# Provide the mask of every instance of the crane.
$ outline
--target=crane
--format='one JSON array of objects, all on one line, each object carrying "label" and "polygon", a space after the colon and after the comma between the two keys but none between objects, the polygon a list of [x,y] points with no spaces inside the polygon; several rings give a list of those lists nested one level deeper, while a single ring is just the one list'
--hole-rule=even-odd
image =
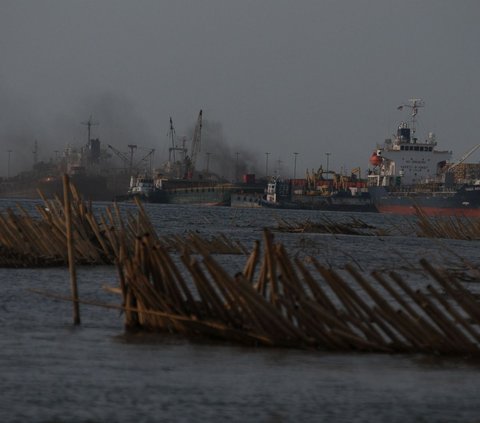
[{"label": "crane", "polygon": [[196,162],[198,154],[201,149],[201,141],[202,119],[202,110],[200,110],[197,120],[197,122],[195,127],[192,141],[190,161],[187,172],[188,176],[191,177],[195,169]]},{"label": "crane", "polygon": [[447,172],[452,172],[456,167],[462,163],[479,148],[480,148],[480,143],[479,143],[470,150],[465,154],[464,154],[460,160],[453,164],[448,168]]},{"label": "crane", "polygon": [[129,166],[130,170],[130,174],[132,169],[133,151],[133,145],[131,149],[131,154],[130,158],[124,153],[118,150],[109,144],[108,147],[109,148],[123,161],[124,169],[126,170]]},{"label": "crane", "polygon": [[156,149],[150,149],[148,153],[137,162],[134,165],[133,160],[134,150],[137,149],[137,145],[127,145],[130,150],[130,156],[118,150],[114,147],[110,145],[107,146],[122,160],[125,170],[128,168],[131,175],[134,170],[136,171],[140,165],[144,162],[150,157],[150,167],[153,160],[153,156]]},{"label": "crane", "polygon": [[155,150],[156,149],[150,149],[148,153],[139,160],[133,167],[134,169],[138,169],[142,163],[146,162],[147,160],[147,159],[151,158],[150,159],[149,167],[151,171],[153,158]]}]

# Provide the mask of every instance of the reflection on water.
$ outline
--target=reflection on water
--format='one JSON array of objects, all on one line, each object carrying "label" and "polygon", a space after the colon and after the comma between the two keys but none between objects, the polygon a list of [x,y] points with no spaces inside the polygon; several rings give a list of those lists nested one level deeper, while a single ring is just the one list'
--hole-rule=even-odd
[{"label": "reflection on water", "polygon": [[[47,299],[29,292],[29,287],[69,294],[68,270],[64,269],[0,269],[0,368],[2,379],[0,402],[0,422],[95,422],[218,421],[222,420],[275,422],[298,421],[383,422],[423,421],[428,422],[480,422],[480,361],[472,359],[398,355],[336,354],[314,351],[248,348],[216,343],[186,341],[178,337],[149,334],[124,334],[120,312],[81,305],[82,325],[78,329],[72,326],[72,309],[69,303]],[[439,243],[408,237],[378,238],[316,235],[278,234],[290,248],[302,248],[302,237],[311,241],[323,259],[337,267],[353,258],[362,267],[382,266],[405,267],[405,260],[417,261],[418,256],[428,254],[432,258],[453,260]],[[178,207],[149,205],[147,208],[160,232],[167,233],[196,230],[202,233],[225,232],[247,244],[260,237],[262,226],[275,226],[275,215],[270,211]],[[78,268],[80,297],[115,303],[119,299],[101,290],[103,284],[116,284],[115,268],[104,266]],[[478,243],[456,242],[447,245],[475,262]],[[314,212],[285,212],[281,217],[314,218]],[[360,215],[376,224],[385,224],[385,217],[377,215]],[[242,260],[238,257],[221,257],[224,262]]]}]

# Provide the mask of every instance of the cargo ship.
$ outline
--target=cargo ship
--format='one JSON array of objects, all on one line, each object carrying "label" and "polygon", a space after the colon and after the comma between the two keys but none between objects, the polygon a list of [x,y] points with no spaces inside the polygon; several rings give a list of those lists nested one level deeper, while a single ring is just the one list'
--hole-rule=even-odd
[{"label": "cargo ship", "polygon": [[424,101],[420,99],[410,99],[409,103],[398,106],[399,111],[405,108],[411,110],[410,122],[401,122],[395,135],[388,139],[371,154],[370,161],[371,168],[368,175],[368,190],[375,205],[379,212],[407,215],[416,213],[418,208],[425,214],[431,216],[453,216],[480,217],[480,181],[472,178],[459,177],[458,171],[463,165],[465,160],[479,148],[480,144],[474,147],[457,162],[451,163],[452,151],[438,149],[435,134],[430,132],[426,138],[420,140],[416,134],[416,120],[419,109],[424,106]]},{"label": "cargo ship", "polygon": [[62,153],[47,161],[38,161],[37,156],[38,147],[36,142],[33,150],[34,156],[32,169],[21,172],[14,176],[0,179],[0,198],[39,199],[39,191],[47,198],[63,197],[63,175],[68,174],[72,182],[76,187],[81,196],[87,200],[102,201],[111,201],[124,190],[130,176],[127,170],[113,167],[109,161],[109,156],[98,138],[90,138],[90,127],[93,123],[90,118],[86,123],[89,127],[87,144],[78,148],[68,146]]}]

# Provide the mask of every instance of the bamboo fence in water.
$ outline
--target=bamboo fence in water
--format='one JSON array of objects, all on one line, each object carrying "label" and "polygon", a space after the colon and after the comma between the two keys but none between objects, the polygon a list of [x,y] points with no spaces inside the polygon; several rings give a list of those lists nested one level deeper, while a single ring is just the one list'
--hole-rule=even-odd
[{"label": "bamboo fence in water", "polygon": [[414,289],[396,272],[374,273],[367,277],[351,266],[347,266],[345,275],[324,266],[312,257],[309,264],[297,257],[291,258],[282,244],[275,243],[270,232],[265,229],[261,254],[260,244],[256,243],[242,271],[232,275],[215,260],[199,239],[192,239],[190,250],[182,253],[178,262],[147,233],[136,238],[134,253],[129,256],[122,247],[118,263],[127,327],[176,333],[190,337],[207,336],[228,341],[257,345],[293,347],[309,347],[340,351],[413,352],[447,354],[480,354],[480,311],[478,298],[453,278],[436,269],[423,259],[421,264],[430,277],[423,288]]},{"label": "bamboo fence in water", "polygon": [[[76,264],[113,264],[119,253],[119,243],[133,248],[138,233],[148,233],[165,248],[172,250],[181,250],[188,247],[190,240],[196,234],[190,233],[183,237],[179,236],[158,237],[155,232],[140,202],[137,202],[137,215],[126,213],[122,214],[116,202],[110,207],[106,207],[101,213],[94,213],[92,205],[82,200],[74,185],[67,182],[67,191],[71,197],[70,207],[72,223],[72,237],[74,241],[74,254]],[[29,267],[66,266],[68,262],[66,215],[65,204],[58,198],[48,200],[39,192],[43,204],[35,205],[37,216],[33,216],[18,202],[15,209],[9,208],[0,213],[0,267]],[[247,249],[240,243],[228,239],[222,234],[208,240],[204,239],[203,244],[211,252],[235,254],[247,254]]]},{"label": "bamboo fence in water", "polygon": [[[313,258],[290,257],[284,245],[275,242],[271,233],[265,229],[262,246],[258,241],[248,255],[242,271],[233,274],[214,258],[213,252],[245,253],[245,248],[221,236],[209,241],[193,233],[184,238],[171,237],[163,239],[157,235],[141,203],[137,202],[138,214],[124,219],[116,205],[97,218],[90,207],[82,201],[74,187],[70,186],[72,197],[70,213],[74,254],[77,263],[117,263],[126,327],[131,328],[176,333],[189,337],[205,336],[243,344],[303,348],[315,348],[338,351],[413,352],[444,354],[480,354],[480,310],[478,297],[448,273],[434,267],[425,260],[420,262],[426,273],[426,283],[415,289],[396,272],[375,272],[365,275],[349,264],[344,272],[328,268]],[[44,207],[36,207],[41,219],[34,219],[19,205],[20,217],[10,210],[0,216],[0,265],[40,265],[65,264],[67,260],[64,205],[59,201],[43,199]]]}]

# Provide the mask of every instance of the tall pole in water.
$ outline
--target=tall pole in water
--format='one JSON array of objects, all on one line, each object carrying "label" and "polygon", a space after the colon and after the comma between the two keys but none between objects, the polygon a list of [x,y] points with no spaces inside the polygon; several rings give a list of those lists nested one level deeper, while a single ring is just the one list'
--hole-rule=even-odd
[{"label": "tall pole in water", "polygon": [[266,157],[265,173],[265,176],[267,180],[268,178],[268,157],[270,153],[268,152],[265,153]]},{"label": "tall pole in water", "polygon": [[7,150],[8,155],[7,172],[7,178],[10,178],[10,162],[12,150]]},{"label": "tall pole in water", "polygon": [[296,179],[296,171],[297,157],[299,153],[297,152],[292,153],[294,154],[294,171],[293,178]]}]

